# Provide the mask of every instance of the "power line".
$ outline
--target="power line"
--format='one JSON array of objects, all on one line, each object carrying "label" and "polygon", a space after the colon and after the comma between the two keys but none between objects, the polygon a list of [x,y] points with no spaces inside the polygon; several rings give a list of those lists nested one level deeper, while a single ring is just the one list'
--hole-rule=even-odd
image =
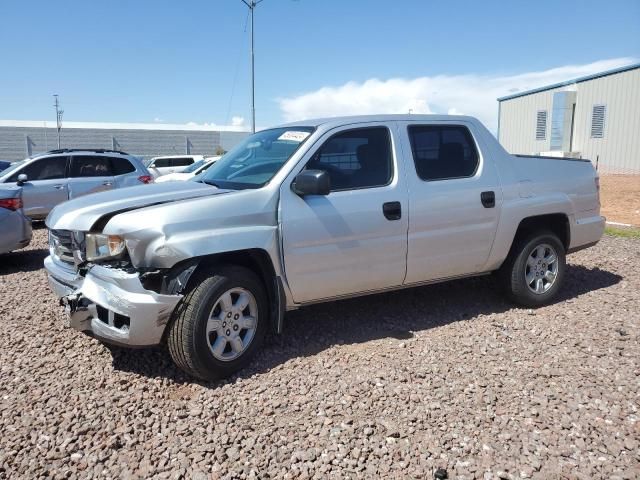
[{"label": "power line", "polygon": [[[233,99],[235,94],[235,89],[237,84],[237,80],[240,63],[241,57],[241,52],[244,46],[244,34],[243,36],[243,40],[239,49],[236,62],[233,79],[231,94],[229,99],[227,112],[226,117],[226,123],[228,126],[230,119],[231,111]],[[248,24],[249,14],[248,10],[244,22],[243,32],[246,33]]]},{"label": "power line", "polygon": [[257,5],[264,0],[241,0],[249,9],[251,20],[251,53],[250,51],[251,59],[251,101],[252,133],[255,133],[255,72],[254,49],[254,12]]}]

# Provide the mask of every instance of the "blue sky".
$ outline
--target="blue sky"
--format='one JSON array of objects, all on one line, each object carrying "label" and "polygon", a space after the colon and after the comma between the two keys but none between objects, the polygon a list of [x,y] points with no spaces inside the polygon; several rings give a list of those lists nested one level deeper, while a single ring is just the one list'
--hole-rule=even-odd
[{"label": "blue sky", "polygon": [[[269,125],[289,119],[325,114],[382,111],[448,112],[474,114],[491,124],[496,96],[640,60],[640,4],[639,0],[502,2],[492,1],[362,0],[264,0],[256,10],[256,100],[258,125]],[[199,123],[230,124],[234,116],[249,119],[249,69],[247,9],[240,0],[32,1],[3,1],[0,5],[0,118],[23,120],[54,119],[51,94],[59,93],[67,121]]]}]

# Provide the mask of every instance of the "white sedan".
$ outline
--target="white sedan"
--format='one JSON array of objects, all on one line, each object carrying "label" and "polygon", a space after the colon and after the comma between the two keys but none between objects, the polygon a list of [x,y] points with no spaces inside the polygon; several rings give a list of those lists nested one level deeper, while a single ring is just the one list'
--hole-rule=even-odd
[{"label": "white sedan", "polygon": [[190,179],[203,172],[216,162],[221,157],[219,156],[205,158],[194,163],[181,172],[172,173],[155,178],[155,183],[161,183],[175,181],[185,181]]}]

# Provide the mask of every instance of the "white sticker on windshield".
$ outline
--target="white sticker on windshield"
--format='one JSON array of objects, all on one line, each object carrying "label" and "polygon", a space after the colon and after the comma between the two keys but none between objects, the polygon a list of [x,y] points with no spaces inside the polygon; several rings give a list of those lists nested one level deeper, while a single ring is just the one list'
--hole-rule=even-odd
[{"label": "white sticker on windshield", "polygon": [[280,136],[277,140],[283,140],[290,141],[301,142],[309,136],[311,132],[299,131],[287,131]]}]

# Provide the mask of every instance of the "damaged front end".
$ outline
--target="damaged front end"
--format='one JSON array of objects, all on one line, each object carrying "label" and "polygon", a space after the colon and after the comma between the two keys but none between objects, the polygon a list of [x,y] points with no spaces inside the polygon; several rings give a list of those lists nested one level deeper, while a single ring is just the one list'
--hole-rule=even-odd
[{"label": "damaged front end", "polygon": [[[44,260],[50,287],[57,296],[69,315],[69,326],[106,342],[131,347],[153,346],[161,343],[164,332],[172,313],[182,296],[181,280],[186,282],[185,273],[170,278],[161,271],[154,273],[140,271],[121,259],[112,262],[96,263],[86,262],[83,255],[83,235],[71,232],[52,231],[50,242],[50,255]],[[148,278],[161,279],[159,289]],[[170,283],[173,293],[160,293],[166,291]]]}]

